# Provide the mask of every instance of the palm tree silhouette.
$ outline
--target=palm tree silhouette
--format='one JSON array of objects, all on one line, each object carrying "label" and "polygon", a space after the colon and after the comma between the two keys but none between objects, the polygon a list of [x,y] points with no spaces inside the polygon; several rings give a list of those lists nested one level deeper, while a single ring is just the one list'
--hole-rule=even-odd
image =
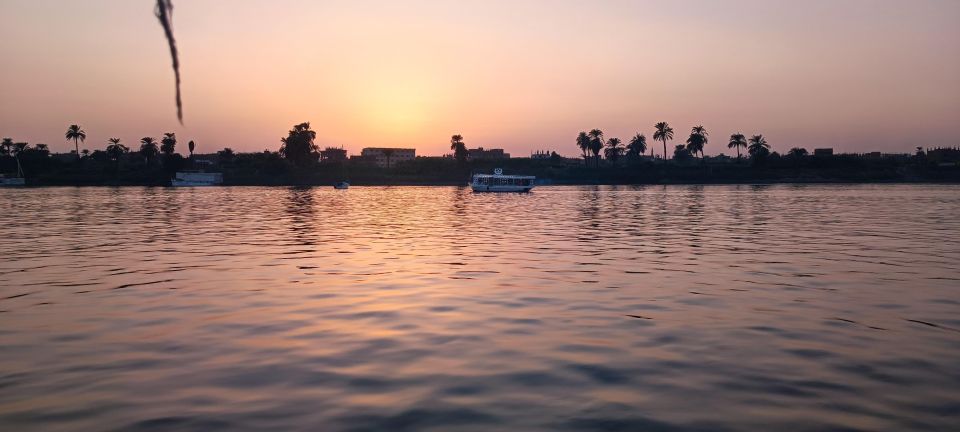
[{"label": "palm tree silhouette", "polygon": [[578,146],[581,150],[585,163],[586,164],[590,147],[590,139],[589,135],[585,132],[581,131],[578,135],[576,141]]},{"label": "palm tree silhouette", "polygon": [[65,134],[65,138],[69,141],[70,140],[75,140],[75,148],[77,155],[79,161],[80,155],[78,143],[81,141],[85,141],[86,135],[85,131],[83,131],[79,125],[70,125],[68,129]]},{"label": "palm tree silhouette", "polygon": [[672,140],[674,136],[674,130],[669,126],[667,122],[658,122],[655,126],[656,131],[653,136],[653,140],[658,140],[663,142],[664,155],[663,158],[666,159],[667,157],[666,148],[666,144],[668,140]]},{"label": "palm tree silhouette", "polygon": [[171,155],[175,152],[175,148],[177,141],[175,133],[165,133],[163,138],[161,139],[161,143],[160,150],[163,154],[167,155]]},{"label": "palm tree silhouette", "polygon": [[190,158],[192,158],[195,148],[196,145],[194,141],[192,140],[188,142],[188,148],[190,156]]},{"label": "palm tree silhouette", "polygon": [[0,143],[0,156],[10,155],[14,145],[12,138],[3,138],[2,143]]},{"label": "palm tree silhouette", "polygon": [[646,138],[641,132],[632,138],[630,142],[627,146],[628,154],[632,157],[638,157],[644,154],[647,148]]},{"label": "palm tree silhouette", "polygon": [[768,155],[771,147],[763,136],[758,134],[751,137],[749,141],[748,151],[751,156],[760,158]]},{"label": "palm tree silhouette", "polygon": [[805,148],[795,147],[788,151],[788,156],[795,158],[801,158],[808,155],[808,152]]},{"label": "palm tree silhouette", "polygon": [[737,158],[740,159],[741,157],[740,148],[746,148],[748,144],[746,137],[741,133],[735,133],[730,136],[730,139],[728,144],[728,148],[736,148],[737,152]]},{"label": "palm tree silhouette", "polygon": [[451,144],[450,149],[454,151],[454,155],[458,163],[463,164],[465,163],[468,155],[468,151],[465,144],[463,140],[463,136],[459,134],[451,136]]},{"label": "palm tree silhouette", "polygon": [[126,146],[122,144],[120,138],[111,138],[107,140],[110,144],[106,148],[106,152],[111,159],[114,160],[118,167],[120,158],[130,150]]},{"label": "palm tree silhouette", "polygon": [[693,154],[694,156],[698,153],[702,154],[705,139],[703,136],[696,133],[692,133],[687,140],[687,145],[686,147],[689,153]]},{"label": "palm tree silhouette", "polygon": [[149,165],[152,158],[156,156],[159,152],[158,146],[157,146],[155,138],[151,137],[145,137],[140,140],[141,144],[139,151],[146,161],[147,165]]},{"label": "palm tree silhouette", "polygon": [[708,142],[708,133],[703,125],[699,125],[692,128],[690,137],[687,141],[688,147],[687,147],[690,152],[695,155],[699,152],[702,160],[703,156],[703,151],[704,147]]},{"label": "palm tree silhouette", "polygon": [[593,129],[587,134],[590,140],[589,147],[590,151],[594,154],[595,162],[595,166],[599,168],[600,153],[604,145],[603,132],[599,129]]},{"label": "palm tree silhouette", "polygon": [[606,158],[615,166],[619,158],[623,151],[623,149],[621,146],[621,139],[615,137],[608,139],[607,146],[605,152]]}]

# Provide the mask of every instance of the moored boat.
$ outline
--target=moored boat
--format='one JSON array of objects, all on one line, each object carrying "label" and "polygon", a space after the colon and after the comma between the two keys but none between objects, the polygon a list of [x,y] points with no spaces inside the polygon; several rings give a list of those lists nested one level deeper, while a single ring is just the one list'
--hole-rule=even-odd
[{"label": "moored boat", "polygon": [[16,158],[17,166],[17,177],[7,177],[0,173],[0,187],[4,187],[25,186],[25,180],[21,164],[20,163],[19,158]]},{"label": "moored boat", "polygon": [[504,175],[502,169],[496,168],[493,174],[476,174],[472,176],[470,186],[474,192],[529,192],[535,185],[536,176],[508,175]]},{"label": "moored boat", "polygon": [[336,189],[343,190],[348,189],[350,185],[348,182],[344,181],[343,181],[334,185],[335,190]]},{"label": "moored boat", "polygon": [[171,185],[175,187],[188,187],[211,186],[218,186],[223,184],[223,173],[193,172],[177,172],[171,181]]},{"label": "moored boat", "polygon": [[25,179],[22,177],[16,177],[8,178],[0,175],[0,186],[4,187],[25,186]]}]

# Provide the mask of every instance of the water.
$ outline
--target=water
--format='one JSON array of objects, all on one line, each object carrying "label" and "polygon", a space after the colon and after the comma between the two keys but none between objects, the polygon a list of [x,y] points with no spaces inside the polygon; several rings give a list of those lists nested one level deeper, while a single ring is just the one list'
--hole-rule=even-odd
[{"label": "water", "polygon": [[462,188],[206,188],[56,188],[0,190],[0,242],[0,431],[181,430],[545,430],[660,431],[691,430],[957,430],[960,413],[960,187],[934,185],[786,186],[543,187],[530,194],[474,194]]}]

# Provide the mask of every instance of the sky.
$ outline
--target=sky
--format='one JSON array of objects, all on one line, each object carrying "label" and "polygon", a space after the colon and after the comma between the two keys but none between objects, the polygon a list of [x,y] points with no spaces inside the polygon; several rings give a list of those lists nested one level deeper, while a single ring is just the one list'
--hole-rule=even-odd
[{"label": "sky", "polygon": [[276,150],[290,126],[308,120],[316,131],[318,146],[343,146],[353,154],[368,146],[416,147],[419,156],[448,153],[450,135],[463,134],[468,147],[502,148],[519,157],[544,149],[572,156],[579,153],[574,140],[579,131],[598,128],[625,141],[639,132],[651,138],[654,123],[667,120],[677,132],[673,145],[684,142],[691,127],[702,123],[711,135],[705,154],[734,153],[725,146],[730,133],[763,134],[775,149],[832,147],[841,152],[909,152],[916,147],[959,145],[960,101],[960,0],[632,0],[407,0],[174,0],[173,21],[182,61],[184,125],[177,123],[169,52],[150,0],[0,0],[0,135],[65,151],[73,147],[62,137],[68,125],[79,124],[87,131],[86,149],[103,149],[109,137],[118,137],[135,149],[140,138],[174,131],[182,142],[195,140],[201,153],[229,147],[237,151]]}]

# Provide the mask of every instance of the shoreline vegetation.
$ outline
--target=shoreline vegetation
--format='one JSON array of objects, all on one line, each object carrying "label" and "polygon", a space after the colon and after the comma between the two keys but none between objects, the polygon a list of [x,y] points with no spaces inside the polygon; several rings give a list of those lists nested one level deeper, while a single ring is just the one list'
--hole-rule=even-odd
[{"label": "shoreline vegetation", "polygon": [[[737,156],[704,156],[704,149],[710,142],[706,127],[693,127],[685,144],[675,145],[669,159],[654,153],[661,148],[666,152],[676,133],[666,122],[656,123],[652,137],[655,144],[648,146],[645,135],[639,132],[625,144],[618,138],[605,138],[599,129],[579,133],[574,142],[581,153],[581,158],[569,158],[553,153],[527,158],[491,159],[470,159],[462,135],[451,136],[451,155],[395,161],[384,167],[362,157],[347,158],[343,149],[329,148],[322,152],[314,143],[316,136],[309,123],[296,124],[281,141],[278,151],[239,153],[227,148],[211,153],[195,153],[196,142],[187,143],[188,157],[177,153],[178,140],[174,133],[165,133],[161,138],[143,137],[135,151],[116,138],[112,138],[93,151],[79,148],[86,142],[86,132],[78,125],[70,125],[64,136],[76,150],[69,153],[53,154],[45,144],[32,145],[5,137],[0,145],[0,172],[10,178],[22,167],[28,186],[167,186],[175,172],[189,170],[222,171],[225,186],[329,186],[345,180],[354,185],[466,185],[472,173],[487,173],[502,167],[507,174],[535,175],[540,185],[725,184],[799,183],[960,183],[960,148],[917,148],[915,154],[840,154],[819,150],[812,154],[805,149],[795,148],[782,155],[773,151],[763,135],[732,134],[724,145],[737,151]],[[321,157],[324,151],[340,157]]]}]

